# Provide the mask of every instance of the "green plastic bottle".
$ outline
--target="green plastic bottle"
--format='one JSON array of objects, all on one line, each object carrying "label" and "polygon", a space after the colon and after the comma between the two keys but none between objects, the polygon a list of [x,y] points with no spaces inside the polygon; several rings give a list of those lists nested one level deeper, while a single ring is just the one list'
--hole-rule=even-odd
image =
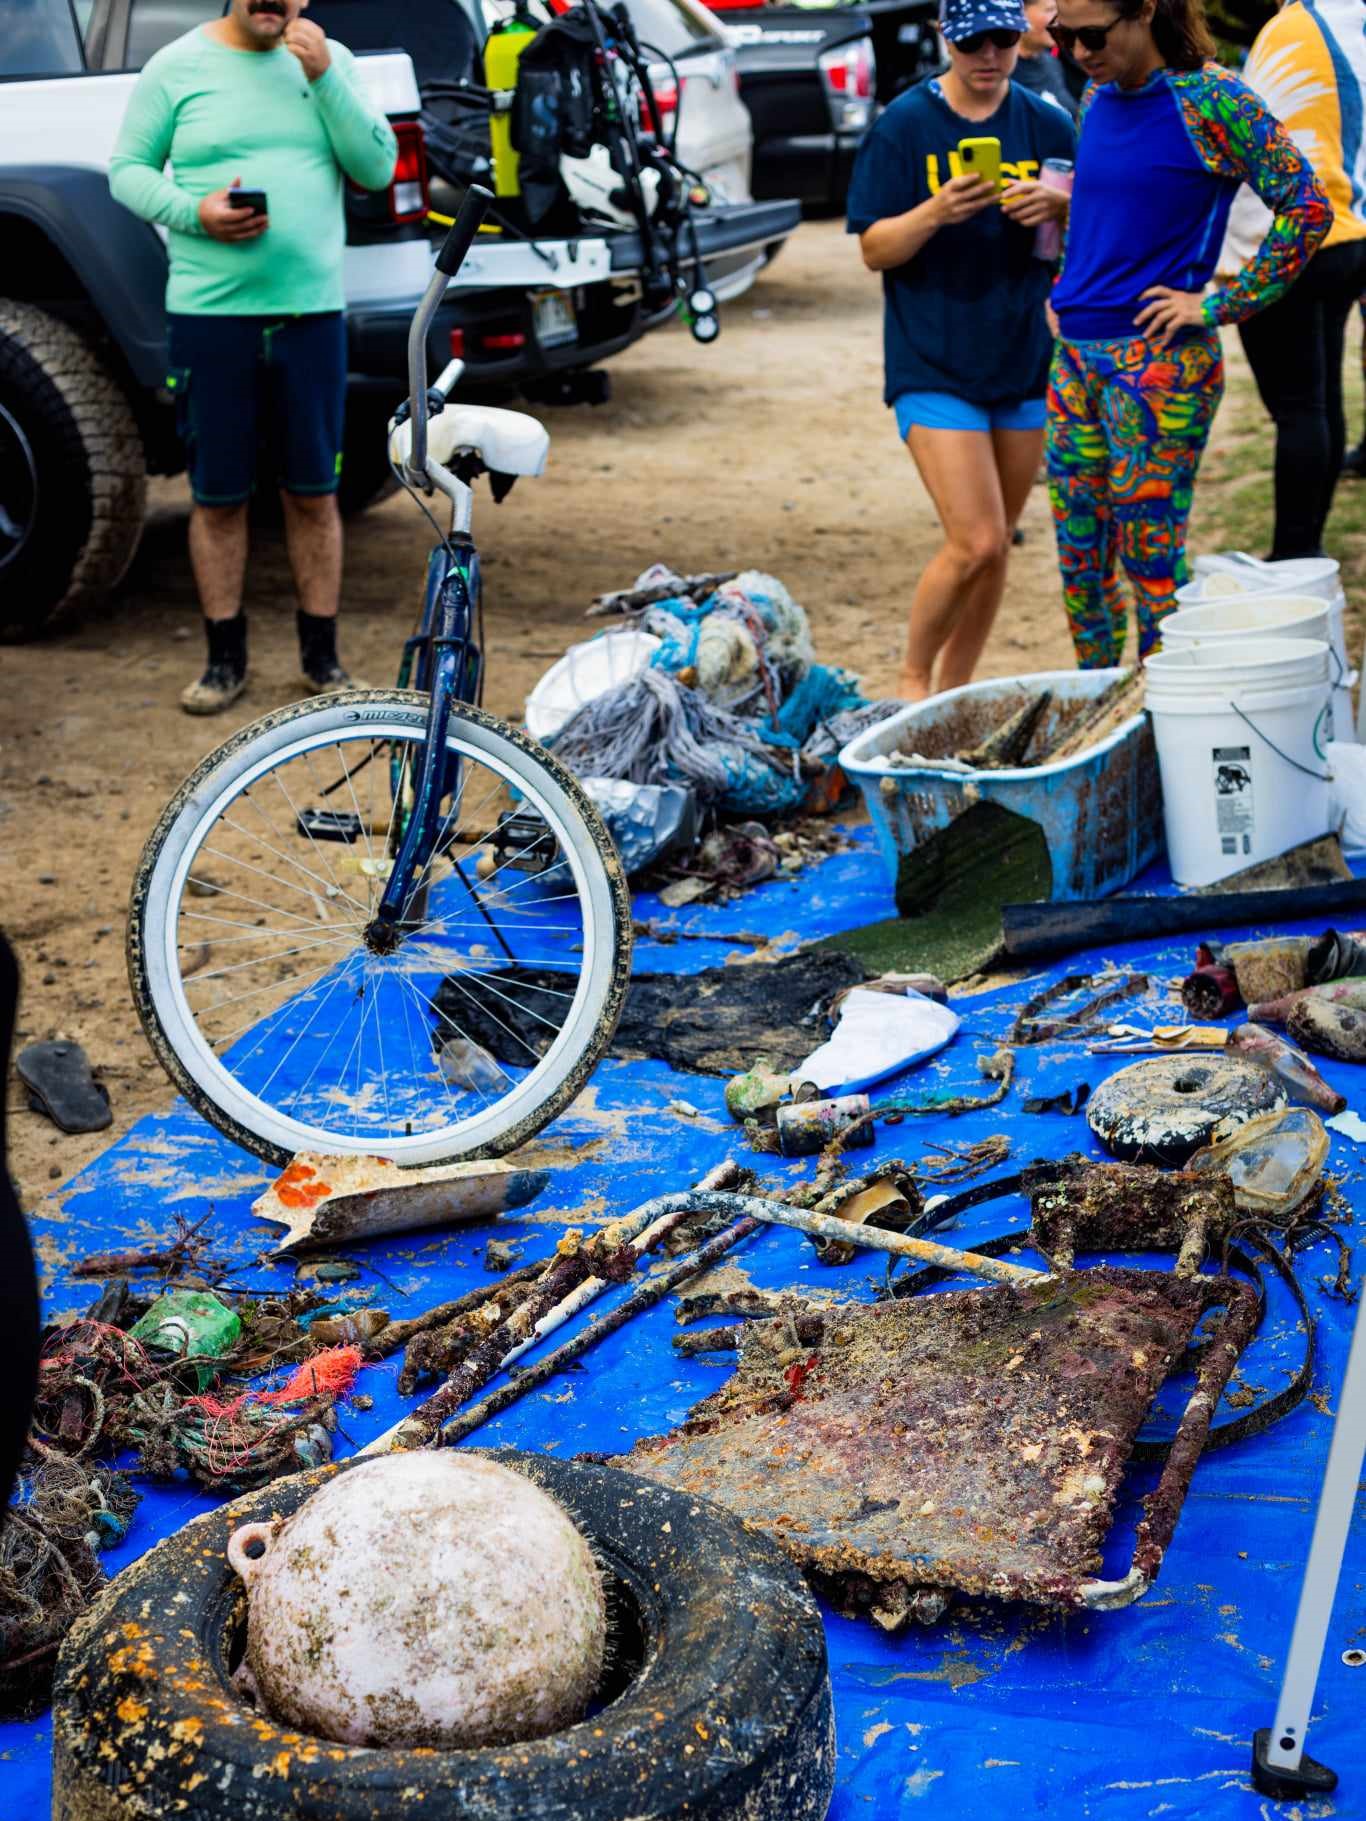
[{"label": "green plastic bottle", "polygon": [[130,1331],[130,1337],[151,1350],[204,1361],[196,1368],[201,1391],[216,1377],[216,1368],[208,1362],[230,1354],[242,1332],[242,1323],[236,1312],[210,1292],[170,1290],[161,1294]]}]

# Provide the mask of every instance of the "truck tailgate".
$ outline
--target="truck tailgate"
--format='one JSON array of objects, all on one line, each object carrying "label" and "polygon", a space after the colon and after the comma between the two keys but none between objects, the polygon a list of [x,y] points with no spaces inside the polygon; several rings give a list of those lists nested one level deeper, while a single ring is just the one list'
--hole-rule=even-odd
[{"label": "truck tailgate", "polygon": [[[800,223],[801,205],[794,201],[766,202],[715,206],[695,215],[699,251],[704,262],[725,253],[759,249],[792,233]],[[623,231],[610,237],[611,272],[618,275],[639,271],[645,262],[639,233]],[[684,251],[692,251],[685,238]]]}]

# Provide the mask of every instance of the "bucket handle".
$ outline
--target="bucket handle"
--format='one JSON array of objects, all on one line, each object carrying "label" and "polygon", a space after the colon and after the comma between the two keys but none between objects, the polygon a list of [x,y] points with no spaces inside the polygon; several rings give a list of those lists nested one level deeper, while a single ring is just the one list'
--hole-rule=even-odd
[{"label": "bucket handle", "polygon": [[[1230,701],[1228,705],[1239,719],[1280,758],[1294,769],[1318,781],[1331,783],[1335,780],[1332,772],[1320,773],[1302,764],[1282,751],[1235,703]],[[1325,706],[1316,720],[1314,731],[1314,745],[1317,752],[1319,727],[1328,710]]]}]

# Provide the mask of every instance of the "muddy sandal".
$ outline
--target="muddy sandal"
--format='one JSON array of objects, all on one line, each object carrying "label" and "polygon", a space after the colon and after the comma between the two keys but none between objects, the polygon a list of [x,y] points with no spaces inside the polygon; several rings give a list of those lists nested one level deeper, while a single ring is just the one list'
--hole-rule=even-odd
[{"label": "muddy sandal", "polygon": [[107,1092],[94,1080],[89,1060],[80,1044],[68,1041],[48,1041],[27,1045],[16,1058],[16,1071],[29,1092],[29,1103],[32,1109],[46,1114],[64,1132],[72,1134],[103,1130],[113,1122]]}]

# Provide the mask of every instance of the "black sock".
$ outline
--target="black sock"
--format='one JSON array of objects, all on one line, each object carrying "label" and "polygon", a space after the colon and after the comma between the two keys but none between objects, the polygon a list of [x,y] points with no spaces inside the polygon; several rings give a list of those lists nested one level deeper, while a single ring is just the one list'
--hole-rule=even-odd
[{"label": "black sock", "polygon": [[336,641],[337,617],[308,614],[296,609],[296,623],[298,634],[302,668],[310,676],[322,675],[338,664]]},{"label": "black sock", "polygon": [[235,617],[224,620],[205,620],[208,649],[208,665],[210,669],[226,669],[238,678],[245,675],[247,664],[247,633],[245,613],[239,612]]}]

